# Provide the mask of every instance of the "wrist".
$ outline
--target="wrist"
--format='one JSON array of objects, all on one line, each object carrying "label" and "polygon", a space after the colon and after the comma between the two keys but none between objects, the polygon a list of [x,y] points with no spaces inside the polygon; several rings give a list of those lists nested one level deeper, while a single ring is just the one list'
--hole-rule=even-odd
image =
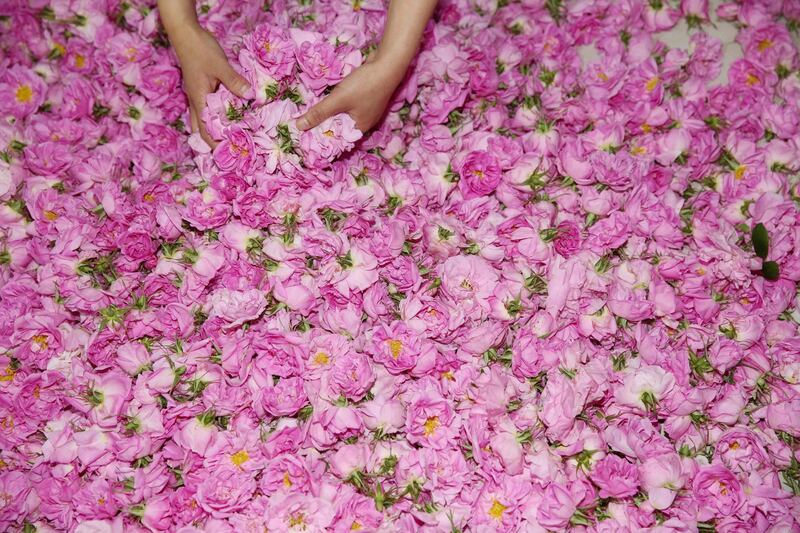
[{"label": "wrist", "polygon": [[167,30],[171,44],[179,56],[185,51],[190,51],[196,48],[199,38],[205,30],[195,21],[193,22],[188,22],[184,25],[178,26],[171,31]]},{"label": "wrist", "polygon": [[395,85],[399,85],[407,72],[411,59],[405,55],[401,54],[392,54],[382,53],[378,50],[374,61],[381,71],[386,79],[390,81]]}]

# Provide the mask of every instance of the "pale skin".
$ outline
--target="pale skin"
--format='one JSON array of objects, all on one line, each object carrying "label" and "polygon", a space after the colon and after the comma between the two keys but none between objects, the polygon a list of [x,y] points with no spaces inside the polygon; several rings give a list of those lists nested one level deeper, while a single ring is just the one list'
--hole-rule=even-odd
[{"label": "pale skin", "polygon": [[[348,113],[361,131],[367,132],[379,122],[391,97],[402,80],[418,48],[425,27],[436,5],[436,0],[390,0],[387,18],[382,38],[377,50],[368,60],[338,84],[330,94],[297,119],[297,127],[301,130],[311,129],[328,118],[340,113]],[[249,99],[254,97],[253,89],[246,80],[232,68],[216,39],[199,25],[194,0],[157,0],[163,23],[181,65],[184,86],[189,102],[191,126],[193,132],[198,132],[210,146],[216,145],[205,129],[200,118],[207,96],[221,84],[238,96]]]}]

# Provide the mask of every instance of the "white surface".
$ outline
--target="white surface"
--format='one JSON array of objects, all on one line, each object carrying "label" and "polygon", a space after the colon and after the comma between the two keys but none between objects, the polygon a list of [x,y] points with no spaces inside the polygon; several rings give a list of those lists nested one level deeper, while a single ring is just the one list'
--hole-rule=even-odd
[{"label": "white surface", "polygon": [[[719,38],[723,45],[723,63],[721,72],[713,83],[728,83],[727,73],[732,63],[743,56],[742,48],[735,41],[738,30],[733,23],[721,20],[716,17],[716,7],[723,2],[719,0],[711,0],[709,11],[711,22],[703,24],[702,30],[714,37]],[[689,46],[689,40],[691,33],[683,17],[670,31],[656,33],[655,37],[671,48],[680,48],[688,50]],[[600,58],[594,46],[584,46],[579,48],[579,53],[585,65]]]}]

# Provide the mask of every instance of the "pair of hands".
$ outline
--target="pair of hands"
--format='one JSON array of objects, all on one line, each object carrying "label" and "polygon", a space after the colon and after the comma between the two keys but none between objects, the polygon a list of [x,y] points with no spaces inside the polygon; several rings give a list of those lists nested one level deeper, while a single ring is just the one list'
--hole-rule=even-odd
[{"label": "pair of hands", "polygon": [[[340,113],[348,113],[354,120],[358,129],[365,132],[375,126],[381,118],[390,99],[405,73],[407,66],[397,62],[371,56],[369,60],[354,71],[337,85],[330,94],[297,119],[297,127],[304,131],[314,127],[328,118]],[[187,31],[173,43],[182,68],[184,87],[189,100],[191,127],[193,132],[199,132],[209,146],[214,147],[216,143],[211,138],[203,125],[201,114],[206,104],[206,96],[215,90],[220,83],[237,96],[247,99],[254,98],[254,92],[248,81],[232,68],[216,39],[204,29],[197,27]]]}]

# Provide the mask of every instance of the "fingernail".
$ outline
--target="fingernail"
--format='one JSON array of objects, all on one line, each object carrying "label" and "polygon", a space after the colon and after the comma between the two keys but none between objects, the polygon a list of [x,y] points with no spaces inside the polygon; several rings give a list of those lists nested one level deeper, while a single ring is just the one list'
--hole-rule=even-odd
[{"label": "fingernail", "polygon": [[303,117],[300,117],[296,122],[297,128],[304,131],[308,129],[309,124],[307,118]]},{"label": "fingernail", "polygon": [[241,89],[242,96],[246,99],[254,99],[256,96],[255,92],[252,86],[245,84],[244,84]]}]

